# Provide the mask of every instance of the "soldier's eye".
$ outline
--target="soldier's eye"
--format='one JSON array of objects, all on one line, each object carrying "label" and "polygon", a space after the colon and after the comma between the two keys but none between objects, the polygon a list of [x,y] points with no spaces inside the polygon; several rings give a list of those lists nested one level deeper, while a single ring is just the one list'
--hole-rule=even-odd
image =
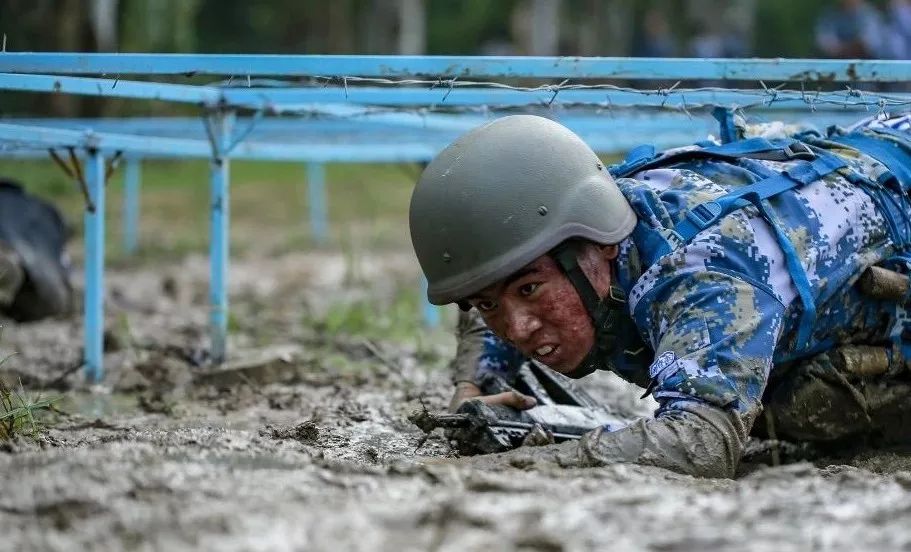
[{"label": "soldier's eye", "polygon": [[525,296],[529,296],[535,292],[540,285],[537,283],[526,283],[520,287],[518,291],[519,291],[520,295]]},{"label": "soldier's eye", "polygon": [[475,303],[475,308],[482,312],[489,312],[496,308],[496,302],[491,300],[480,300]]}]

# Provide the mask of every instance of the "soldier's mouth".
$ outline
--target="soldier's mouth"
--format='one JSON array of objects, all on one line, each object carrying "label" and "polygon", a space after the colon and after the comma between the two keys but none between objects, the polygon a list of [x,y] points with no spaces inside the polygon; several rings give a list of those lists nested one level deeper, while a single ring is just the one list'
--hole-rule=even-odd
[{"label": "soldier's mouth", "polygon": [[556,357],[560,349],[559,345],[546,344],[535,349],[534,354],[535,359],[546,364],[548,360],[554,360]]}]

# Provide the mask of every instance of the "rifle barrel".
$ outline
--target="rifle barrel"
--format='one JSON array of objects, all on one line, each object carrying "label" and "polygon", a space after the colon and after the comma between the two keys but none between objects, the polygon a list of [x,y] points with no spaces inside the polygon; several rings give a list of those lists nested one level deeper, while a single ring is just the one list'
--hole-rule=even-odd
[{"label": "rifle barrel", "polygon": [[468,416],[464,414],[434,414],[425,410],[423,411],[415,411],[407,418],[425,433],[429,433],[438,428],[455,428],[466,427],[470,425],[470,421]]}]

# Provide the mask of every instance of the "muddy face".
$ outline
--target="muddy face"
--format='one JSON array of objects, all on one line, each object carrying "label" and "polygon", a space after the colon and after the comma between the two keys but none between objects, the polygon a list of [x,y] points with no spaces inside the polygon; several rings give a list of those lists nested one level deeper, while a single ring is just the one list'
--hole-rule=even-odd
[{"label": "muddy face", "polygon": [[[575,288],[550,256],[544,255],[502,281],[487,288],[468,300],[480,312],[489,328],[500,337],[515,346],[524,354],[560,372],[570,372],[580,364],[594,344],[594,329],[589,316]],[[605,247],[590,245],[583,248],[578,262],[602,298],[609,289],[611,281],[611,260],[617,256],[617,246]]]}]

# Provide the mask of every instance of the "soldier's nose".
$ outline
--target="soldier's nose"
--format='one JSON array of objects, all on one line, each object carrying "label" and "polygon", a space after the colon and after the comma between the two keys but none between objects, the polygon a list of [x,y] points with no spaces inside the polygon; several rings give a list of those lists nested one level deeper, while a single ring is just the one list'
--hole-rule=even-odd
[{"label": "soldier's nose", "polygon": [[520,346],[530,338],[535,331],[539,329],[542,325],[540,319],[527,309],[521,308],[510,308],[507,313],[506,318],[506,336],[509,341]]}]

